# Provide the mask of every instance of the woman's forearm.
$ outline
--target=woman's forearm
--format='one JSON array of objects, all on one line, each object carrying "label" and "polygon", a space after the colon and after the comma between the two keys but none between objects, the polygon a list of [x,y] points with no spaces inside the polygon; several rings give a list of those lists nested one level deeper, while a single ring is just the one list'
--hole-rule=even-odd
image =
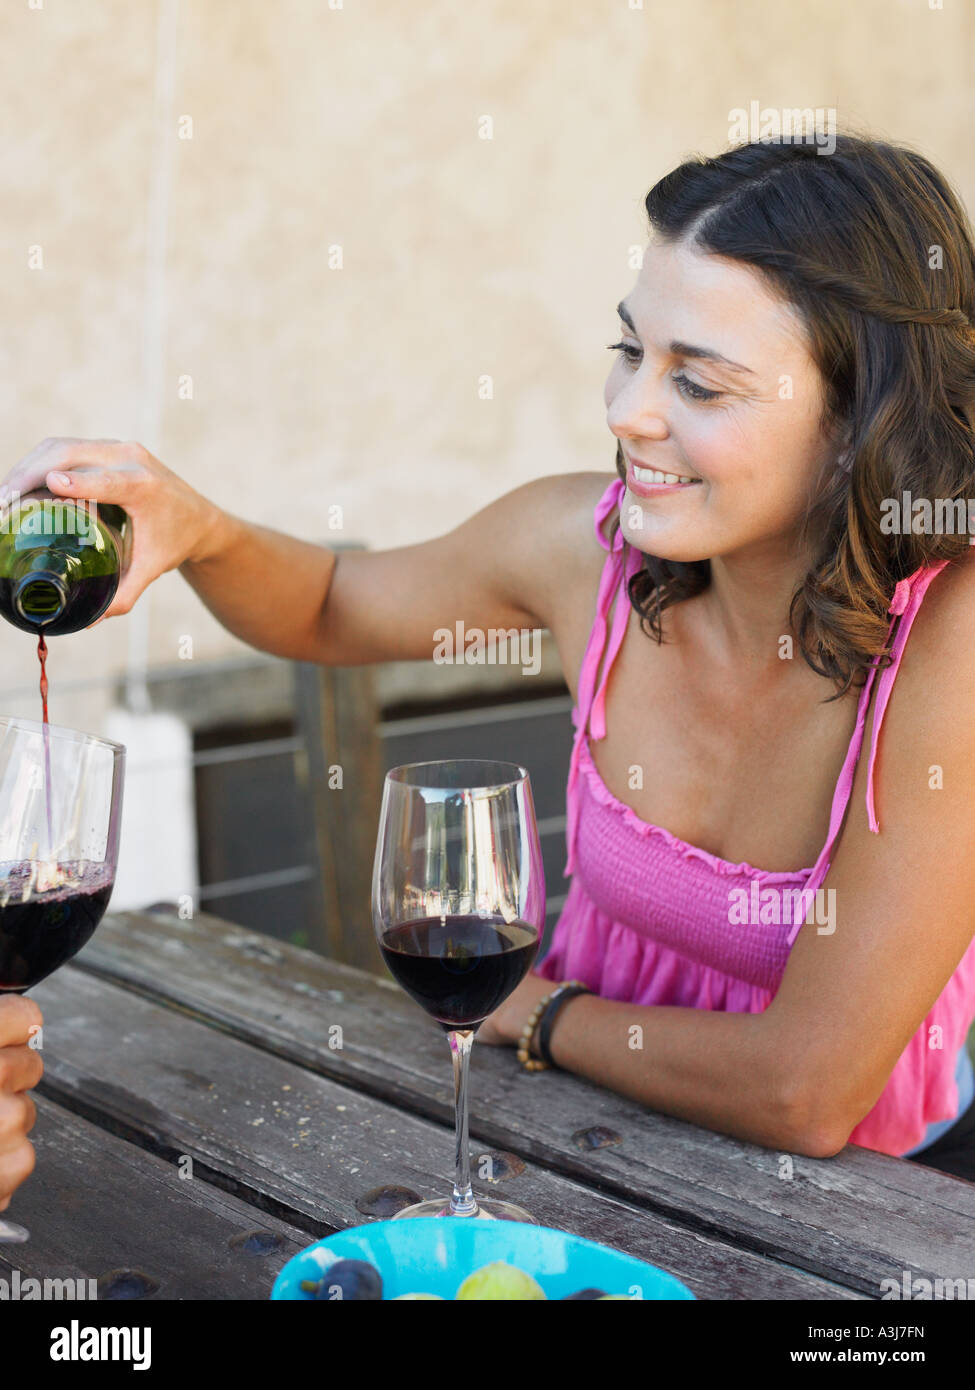
[{"label": "woman's forearm", "polygon": [[337,557],[330,549],[248,522],[215,508],[204,543],[178,569],[206,606],[225,628],[252,646],[281,657],[299,660],[321,660],[321,617]]},{"label": "woman's forearm", "polygon": [[840,1147],[830,1134],[820,1134],[816,1121],[787,1080],[789,1058],[780,1056],[763,1014],[732,1013],[667,1006],[638,1006],[583,994],[568,1002],[555,1021],[550,1040],[551,1056],[558,1066],[661,1112],[767,1147],[822,1156]]}]

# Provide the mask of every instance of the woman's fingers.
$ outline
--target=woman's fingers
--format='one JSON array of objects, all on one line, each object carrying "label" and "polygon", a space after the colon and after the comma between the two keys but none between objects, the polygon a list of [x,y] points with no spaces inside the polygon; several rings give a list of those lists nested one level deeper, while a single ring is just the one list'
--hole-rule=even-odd
[{"label": "woman's fingers", "polygon": [[70,438],[49,438],[42,441],[14,465],[0,483],[0,502],[16,493],[23,496],[45,483],[46,475],[53,470],[67,470],[85,464],[109,468],[117,466],[129,447],[126,443],[114,440],[86,440]]},{"label": "woman's fingers", "polygon": [[[114,504],[131,512],[138,511],[139,500],[148,497],[144,486],[153,479],[153,459],[142,446],[133,442],[75,440],[47,440],[18,463],[5,480],[6,485],[22,496],[42,484],[56,497],[71,498],[84,502]],[[138,562],[134,555],[127,571],[122,575],[118,591],[101,619],[128,613],[140,595],[159,574],[159,569]],[[0,516],[12,503],[12,495],[5,503],[0,496]],[[164,473],[161,465],[156,464],[157,471]]]},{"label": "woman's fingers", "polygon": [[[43,483],[56,499],[118,506],[128,512],[132,545],[126,544],[126,569],[111,603],[99,620],[128,613],[144,590],[163,573],[179,568],[208,538],[221,511],[136,441],[50,439],[42,442],[13,468],[4,483],[22,496]],[[0,528],[5,508],[13,507],[14,495],[5,504],[0,494]]]},{"label": "woman's fingers", "polygon": [[130,612],[136,601],[154,579],[159,576],[160,571],[132,563],[123,575],[117,591],[105,613],[90,626],[96,626],[105,619],[126,614]]},{"label": "woman's fingers", "polygon": [[136,460],[116,461],[115,467],[78,463],[65,468],[49,469],[43,480],[49,491],[58,496],[71,497],[84,501],[104,502],[122,506],[129,505],[146,473]]}]

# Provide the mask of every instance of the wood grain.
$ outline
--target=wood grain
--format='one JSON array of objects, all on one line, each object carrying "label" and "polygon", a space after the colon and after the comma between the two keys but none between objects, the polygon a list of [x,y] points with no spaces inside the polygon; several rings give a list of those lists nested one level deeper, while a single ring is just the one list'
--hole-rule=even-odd
[{"label": "wood grain", "polygon": [[[518,1067],[512,1050],[482,1046],[473,1052],[470,1127],[484,1142],[697,1231],[793,1266],[875,1298],[885,1277],[975,1277],[975,1183],[852,1145],[831,1160],[783,1155],[648,1110],[565,1072],[527,1074]],[[394,984],[203,915],[194,921],[130,914],[108,915],[77,965],[170,1004],[262,1049],[368,1094],[447,1125],[452,1117],[444,1037]],[[573,1133],[598,1125],[621,1134],[622,1144],[582,1151],[571,1141]],[[342,1050],[329,1047],[329,1028],[342,1028]]]},{"label": "wood grain", "polygon": [[[267,1215],[316,1236],[367,1221],[365,1198],[376,1189],[396,1184],[424,1197],[450,1193],[453,1138],[449,1128],[272,1054],[195,1019],[187,1010],[164,1006],[69,965],[34,992],[45,1014],[43,1095],[132,1146],[138,1145],[168,1164],[190,1155],[198,1179],[255,1209],[255,1226]],[[543,1224],[565,1228],[624,1250],[677,1274],[703,1299],[846,1299],[856,1294],[607,1194],[527,1160],[521,1164],[478,1135],[472,1141],[472,1171],[478,1188],[526,1205]],[[141,1223],[137,1203],[119,1203],[113,1217],[131,1242]],[[447,1050],[441,1038],[437,1099],[446,1107],[450,1084]],[[85,1159],[89,1169],[97,1168],[97,1152]],[[179,1226],[196,1219],[189,1206]],[[491,1182],[495,1162],[504,1179]],[[36,1234],[37,1251],[45,1248],[45,1236]],[[187,1245],[187,1261],[200,1257]]]},{"label": "wood grain", "polygon": [[9,1280],[17,1268],[22,1278],[96,1280],[99,1301],[142,1290],[144,1297],[172,1300],[268,1298],[276,1273],[311,1239],[303,1230],[263,1213],[196,1176],[180,1177],[176,1165],[121,1139],[39,1095],[37,1123],[31,1137],[38,1157],[35,1171],[16,1193],[10,1211],[31,1232],[31,1240],[19,1246],[0,1245],[0,1272]]}]

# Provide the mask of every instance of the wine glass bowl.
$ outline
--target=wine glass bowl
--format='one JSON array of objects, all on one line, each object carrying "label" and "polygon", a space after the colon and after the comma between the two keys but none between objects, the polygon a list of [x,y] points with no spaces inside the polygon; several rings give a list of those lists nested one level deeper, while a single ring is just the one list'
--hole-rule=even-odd
[{"label": "wine glass bowl", "polygon": [[[71,728],[0,716],[0,994],[26,992],[78,953],[90,938],[105,912],[114,885],[118,853],[125,760],[125,746]],[[0,1241],[26,1240],[26,1231],[0,1219]]]},{"label": "wine glass bowl", "polygon": [[394,978],[448,1034],[454,1064],[457,1131],[457,1175],[452,1198],[409,1206],[397,1216],[453,1215],[533,1221],[526,1211],[498,1199],[475,1200],[469,1181],[466,1091],[469,1053],[477,1028],[512,992],[528,972],[536,956],[545,917],[544,873],[529,774],[521,765],[496,760],[456,759],[403,765],[386,773],[372,886],[373,923],[381,953]]},{"label": "wine glass bowl", "polygon": [[0,992],[25,992],[78,952],[90,936],[107,906],[116,873],[125,751],[123,746],[73,729],[0,716]]}]

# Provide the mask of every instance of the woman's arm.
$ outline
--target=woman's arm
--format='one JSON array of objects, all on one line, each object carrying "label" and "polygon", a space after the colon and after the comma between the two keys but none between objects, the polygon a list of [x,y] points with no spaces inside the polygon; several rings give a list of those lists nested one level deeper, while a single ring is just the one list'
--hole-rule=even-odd
[{"label": "woman's arm", "polygon": [[13,467],[2,483],[22,495],[45,483],[54,495],[121,505],[132,518],[133,546],[130,566],[104,618],[127,614],[146,587],[164,572],[177,568],[222,625],[249,645],[282,657],[336,665],[432,658],[438,628],[516,629],[548,626],[583,551],[589,546],[594,474],[550,474],[511,490],[444,535],[420,543],[386,550],[336,551],[233,516],[194,489],[136,442],[52,438],[43,441]]},{"label": "woman's arm", "polygon": [[[864,801],[873,716],[868,719],[846,820],[822,889],[832,895],[834,931],[820,934],[812,921],[800,930],[775,997],[762,1015],[732,1014],[671,1007],[638,1007],[586,995],[569,1001],[552,1029],[551,1052],[557,1064],[655,1109],[769,1147],[820,1157],[836,1154],[876,1102],[903,1050],[934,1004],[975,935],[975,804],[972,770],[975,766],[975,641],[975,557],[968,555],[948,566],[930,588],[916,617],[886,710],[874,774],[880,834],[869,831]],[[490,1039],[515,1042],[539,997],[553,985],[532,975],[485,1024]],[[642,1027],[642,1049],[631,1049],[629,1028]]]},{"label": "woman's arm", "polygon": [[874,793],[881,833],[869,831],[865,806],[868,755],[873,733],[873,708],[868,719],[846,820],[823,887],[833,893],[835,931],[821,934],[808,924],[799,932],[779,989],[766,1014],[777,1019],[783,1040],[805,1058],[807,1093],[821,1093],[820,1113],[828,1116],[839,1148],[877,1101],[897,1061],[935,1003],[975,936],[975,801],[972,770],[975,765],[975,642],[975,554],[969,551],[944,569],[927,591],[911,629],[884,717],[874,770]]},{"label": "woman's arm", "polygon": [[255,647],[294,659],[346,666],[393,660],[430,659],[438,642],[434,633],[446,627],[453,635],[458,618],[468,628],[530,628],[548,625],[538,610],[545,609],[555,566],[541,563],[555,538],[551,532],[539,534],[538,520],[547,503],[552,513],[552,478],[529,482],[496,500],[450,532],[427,541],[391,549],[334,551],[220,512],[203,546],[181,566],[181,572],[223,626]]},{"label": "woman's arm", "polygon": [[[767,1147],[818,1155],[832,1140],[812,1130],[793,1079],[784,1069],[764,1014],[725,1013],[666,1006],[638,1006],[583,994],[565,1004],[552,1029],[550,1047],[555,1064],[651,1108]],[[516,1043],[537,1002],[554,988],[554,983],[532,973],[481,1027],[477,1037],[488,1042]]]}]

